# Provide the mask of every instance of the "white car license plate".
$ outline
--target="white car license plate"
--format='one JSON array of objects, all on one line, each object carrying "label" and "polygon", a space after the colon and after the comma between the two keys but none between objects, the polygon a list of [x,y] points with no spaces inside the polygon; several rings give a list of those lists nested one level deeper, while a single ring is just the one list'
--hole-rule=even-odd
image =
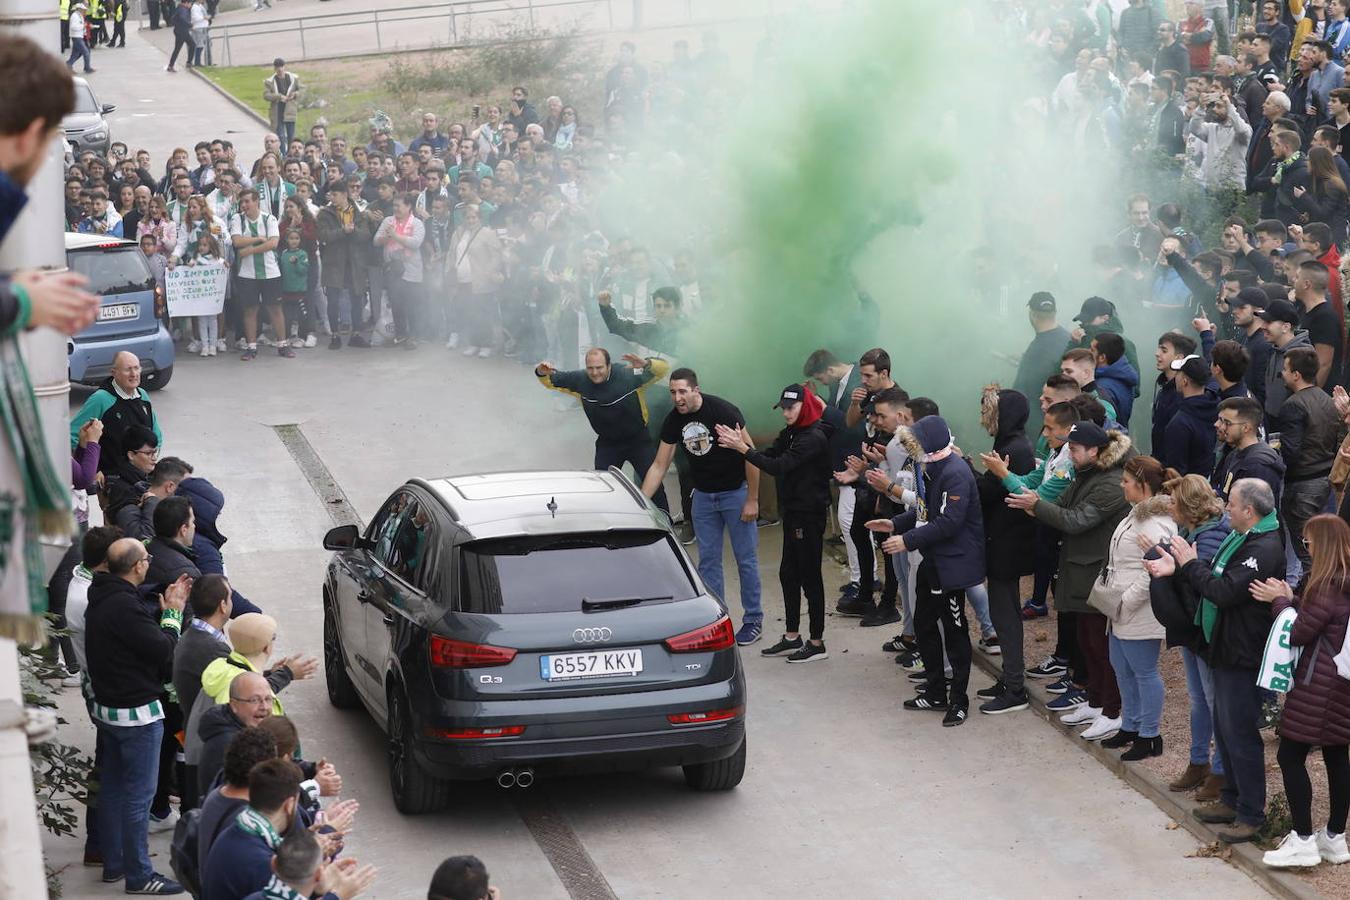
[{"label": "white car license plate", "polygon": [[638,649],[628,649],[564,654],[545,655],[540,657],[541,678],[549,682],[617,676],[635,676],[643,671],[642,651]]},{"label": "white car license plate", "polygon": [[124,304],[110,304],[101,306],[97,317],[99,322],[124,320],[137,318],[139,314],[139,304],[132,303]]}]

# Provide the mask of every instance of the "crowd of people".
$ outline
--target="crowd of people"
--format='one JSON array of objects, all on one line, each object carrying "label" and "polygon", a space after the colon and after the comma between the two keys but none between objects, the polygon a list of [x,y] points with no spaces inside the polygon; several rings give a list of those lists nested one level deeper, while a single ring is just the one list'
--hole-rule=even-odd
[{"label": "crowd of people", "polygon": [[[973,652],[999,657],[1001,677],[974,692],[980,713],[999,716],[1028,708],[1027,678],[1044,682],[1052,712],[1131,763],[1161,755],[1164,705],[1188,704],[1189,760],[1168,786],[1201,801],[1193,813],[1231,843],[1253,840],[1267,820],[1263,725],[1279,721],[1278,755],[1294,829],[1264,860],[1273,868],[1350,862],[1344,831],[1350,804],[1350,680],[1341,675],[1350,605],[1350,400],[1344,356],[1350,97],[1342,68],[1350,34],[1345,0],[1264,0],[1248,30],[1222,0],[1190,0],[1174,22],[1162,0],[1057,0],[1029,11],[1024,30],[1043,64],[1046,112],[1085,149],[1148,160],[1212,193],[1221,221],[1193,220],[1172,196],[1131,195],[1120,232],[1103,235],[1095,254],[1109,274],[1095,295],[1071,304],[1043,289],[1024,300],[1032,335],[1010,387],[994,383],[944,416],[934,374],[907,368],[902,346],[815,349],[777,396],[735,399],[776,404],[784,426],[771,442],[757,441],[735,401],[705,390],[682,341],[690,317],[715,304],[686,246],[643,247],[606,224],[592,204],[652,108],[646,71],[628,45],[607,79],[604,128],[595,130],[557,96],[537,112],[525,87],[462,124],[426,112],[405,149],[387,116],[374,118],[365,144],[316,126],[295,137],[300,82],[279,58],[264,88],[275,126],[250,166],[227,139],[202,140],[156,168],[148,153],[115,145],[108,160],[84,153],[67,167],[66,214],[70,229],[135,238],[155,270],[223,261],[232,271],[222,315],[172,323],[189,351],[211,356],[233,345],[250,361],[262,342],[288,358],[301,348],[414,347],[433,339],[466,356],[529,359],[542,386],[576,397],[596,434],[595,467],[631,464],[644,493],[673,514],[683,540],[697,544],[700,579],[723,597],[723,542],[729,537],[739,576],[741,647],[763,640],[758,528],[779,522],[785,629],[760,653],[796,663],[827,661],[823,549],[837,527],[849,568],[833,620],[899,630],[882,644],[918,691],[902,705],[957,727],[969,718]],[[329,878],[357,891],[373,874],[348,860],[329,865],[356,813],[329,764],[305,761],[276,693],[313,672],[312,659],[270,659],[277,624],[235,592],[225,575],[215,523],[224,497],[179,458],[155,458],[162,437],[134,357],[122,359],[72,427],[74,485],[95,491],[109,524],[86,531],[64,601],[77,661],[99,739],[103,788],[88,853],[110,879],[169,893],[178,885],[149,868],[144,833],[169,821],[168,796],[199,807],[197,865],[208,898],[245,896],[273,877],[298,895]],[[1307,754],[1320,747],[1330,782],[1330,816],[1314,829]],[[1024,623],[1052,614],[1057,644],[1046,659],[1026,665]],[[1168,696],[1158,664],[1170,647],[1184,660],[1186,696]],[[143,644],[111,641],[95,610],[136,621]],[[950,424],[976,407],[986,437],[958,442]],[[677,55],[692,93],[718,60]],[[760,476],[774,479],[777,519],[760,516]],[[1147,373],[1131,335],[1148,337],[1154,369]],[[680,488],[678,510],[663,494],[672,465]],[[184,766],[166,731],[186,729]]]}]

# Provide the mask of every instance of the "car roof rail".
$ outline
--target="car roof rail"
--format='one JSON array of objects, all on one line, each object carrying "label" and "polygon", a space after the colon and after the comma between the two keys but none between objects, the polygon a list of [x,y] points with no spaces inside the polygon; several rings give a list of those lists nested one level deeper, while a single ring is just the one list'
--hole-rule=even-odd
[{"label": "car roof rail", "polygon": [[615,476],[616,480],[620,482],[629,494],[633,497],[640,508],[645,511],[647,507],[646,497],[634,483],[630,480],[627,477],[619,467],[611,465],[607,471],[611,474]]},{"label": "car roof rail", "polygon": [[430,485],[425,479],[419,478],[412,478],[406,483],[423,488],[426,492],[439,501],[450,516],[452,521],[459,521],[459,517],[456,511],[450,502],[446,499],[442,493]]}]

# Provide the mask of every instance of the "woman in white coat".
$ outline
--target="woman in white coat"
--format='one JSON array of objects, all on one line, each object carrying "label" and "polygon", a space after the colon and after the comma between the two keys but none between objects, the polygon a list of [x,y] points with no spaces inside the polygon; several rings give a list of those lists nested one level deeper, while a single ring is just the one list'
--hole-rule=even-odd
[{"label": "woman in white coat", "polygon": [[1132,506],[1130,513],[1119,523],[1111,539],[1106,567],[1089,597],[1089,603],[1108,618],[1110,657],[1122,698],[1120,720],[1106,720],[1102,717],[1081,736],[1090,739],[1103,738],[1103,746],[1115,748],[1128,747],[1121,759],[1132,761],[1162,754],[1160,729],[1165,687],[1157,666],[1166,632],[1151,610],[1148,574],[1143,565],[1142,542],[1152,547],[1176,537],[1177,527],[1170,514],[1170,498],[1164,491],[1164,483],[1179,476],[1150,456],[1138,456],[1125,463],[1122,475],[1123,496]]}]

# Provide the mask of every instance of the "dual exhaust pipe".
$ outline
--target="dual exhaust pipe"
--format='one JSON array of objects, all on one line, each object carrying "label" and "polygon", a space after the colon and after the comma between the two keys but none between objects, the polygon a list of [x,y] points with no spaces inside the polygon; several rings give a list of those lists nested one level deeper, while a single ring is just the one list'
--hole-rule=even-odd
[{"label": "dual exhaust pipe", "polygon": [[497,776],[496,781],[500,788],[507,789],[515,787],[524,789],[532,786],[535,780],[533,767],[522,767],[520,768],[509,768],[501,770]]}]

